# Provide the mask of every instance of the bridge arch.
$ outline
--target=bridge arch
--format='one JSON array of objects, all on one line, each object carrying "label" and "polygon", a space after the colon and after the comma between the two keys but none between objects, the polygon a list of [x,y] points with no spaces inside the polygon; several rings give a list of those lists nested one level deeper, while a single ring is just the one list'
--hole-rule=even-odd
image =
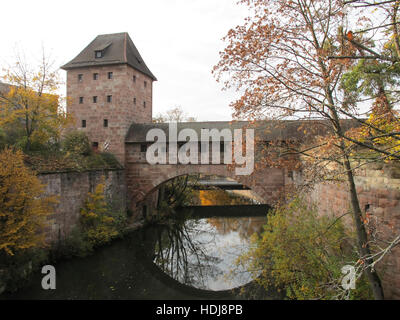
[{"label": "bridge arch", "polygon": [[128,200],[131,210],[136,211],[138,206],[147,198],[145,197],[153,192],[162,184],[178,176],[198,174],[213,175],[228,177],[248,187],[266,203],[272,205],[278,200],[287,182],[287,178],[286,170],[274,168],[265,168],[261,169],[249,176],[239,176],[226,165],[179,165],[151,165],[147,163],[139,163],[127,163],[126,168],[127,189]]}]

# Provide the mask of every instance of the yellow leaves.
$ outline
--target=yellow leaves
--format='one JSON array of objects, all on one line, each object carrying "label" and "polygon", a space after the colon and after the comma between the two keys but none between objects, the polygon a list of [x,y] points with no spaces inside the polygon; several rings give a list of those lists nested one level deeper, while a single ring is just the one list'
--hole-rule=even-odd
[{"label": "yellow leaves", "polygon": [[45,76],[42,71],[32,72],[25,69],[26,66],[17,65],[12,69],[6,70],[4,81],[11,84],[7,93],[0,94],[0,126],[17,127],[24,131],[28,146],[34,142],[45,143],[52,138],[58,138],[61,133],[62,129],[68,126],[72,120],[61,111],[60,102],[60,98],[56,93],[58,86],[57,73],[47,72]]},{"label": "yellow leaves", "polygon": [[13,255],[15,251],[44,245],[45,236],[43,231],[46,224],[46,217],[54,211],[52,206],[56,201],[55,197],[43,197],[43,187],[38,179],[32,171],[25,167],[23,160],[23,155],[21,151],[15,151],[7,148],[0,153],[0,251],[3,250],[9,255]]},{"label": "yellow leaves", "polygon": [[107,203],[105,199],[105,180],[103,175],[101,182],[96,187],[93,193],[89,193],[84,206],[81,210],[81,224],[89,242],[93,245],[100,245],[106,243],[119,234],[114,224],[115,219],[110,215]]}]

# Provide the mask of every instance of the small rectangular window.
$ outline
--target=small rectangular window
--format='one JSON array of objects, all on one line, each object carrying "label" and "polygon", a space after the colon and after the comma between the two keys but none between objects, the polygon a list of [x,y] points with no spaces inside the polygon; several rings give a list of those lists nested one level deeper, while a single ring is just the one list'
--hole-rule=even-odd
[{"label": "small rectangular window", "polygon": [[140,147],[140,149],[142,153],[147,151],[147,145],[145,144],[141,144]]},{"label": "small rectangular window", "polygon": [[144,101],[143,103],[143,107],[146,108],[146,102]]},{"label": "small rectangular window", "polygon": [[82,120],[82,128],[85,128],[86,126],[86,120]]},{"label": "small rectangular window", "polygon": [[97,103],[97,96],[93,96],[93,103]]},{"label": "small rectangular window", "polygon": [[93,73],[93,80],[98,80],[98,73]]},{"label": "small rectangular window", "polygon": [[113,79],[113,72],[108,72],[108,79]]},{"label": "small rectangular window", "polygon": [[136,97],[134,97],[133,102],[135,106],[136,104]]},{"label": "small rectangular window", "polygon": [[148,87],[147,86],[147,81],[144,81],[144,88]]},{"label": "small rectangular window", "polygon": [[108,127],[108,119],[104,119],[103,124],[104,127]]},{"label": "small rectangular window", "polygon": [[133,79],[134,84],[136,81],[136,76],[134,74]]},{"label": "small rectangular window", "polygon": [[101,50],[97,50],[99,51],[95,51],[95,58],[102,58],[103,55]]},{"label": "small rectangular window", "polygon": [[79,104],[83,104],[84,98],[83,97],[79,97]]},{"label": "small rectangular window", "polygon": [[78,74],[78,81],[81,82],[83,81],[83,74]]},{"label": "small rectangular window", "polygon": [[112,95],[107,95],[107,102],[110,103],[112,102]]}]

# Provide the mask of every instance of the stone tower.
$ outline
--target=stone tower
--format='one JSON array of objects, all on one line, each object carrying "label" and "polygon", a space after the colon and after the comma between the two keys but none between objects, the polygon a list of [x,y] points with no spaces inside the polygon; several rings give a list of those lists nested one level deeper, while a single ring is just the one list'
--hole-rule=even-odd
[{"label": "stone tower", "polygon": [[76,128],[85,132],[89,138],[94,148],[104,149],[114,154],[123,165],[125,158],[125,138],[131,123],[150,123],[152,119],[152,91],[153,81],[157,80],[145,64],[128,33],[117,33],[97,36],[81,53],[61,68],[67,71],[67,112],[74,115],[76,123]]}]

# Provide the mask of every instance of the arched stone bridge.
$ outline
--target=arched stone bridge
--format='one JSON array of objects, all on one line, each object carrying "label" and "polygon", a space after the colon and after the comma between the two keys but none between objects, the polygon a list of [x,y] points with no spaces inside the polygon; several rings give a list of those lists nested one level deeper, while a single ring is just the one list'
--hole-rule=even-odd
[{"label": "arched stone bridge", "polygon": [[[132,124],[125,141],[125,162],[128,200],[131,209],[135,211],[145,199],[163,183],[178,176],[189,174],[217,175],[231,178],[248,187],[268,204],[273,205],[279,198],[287,187],[293,183],[292,173],[286,169],[282,169],[263,167],[249,175],[236,175],[232,167],[223,163],[217,164],[149,164],[146,160],[146,150],[152,142],[146,141],[146,136],[150,129],[160,129],[165,133],[167,142],[170,140],[169,124],[156,124]],[[248,122],[203,122],[177,123],[177,132],[186,129],[193,129],[201,138],[201,129],[231,130],[232,136],[235,129],[245,129],[255,129],[256,150],[260,149],[258,145],[272,141],[294,141],[300,143],[309,137],[326,131],[326,125],[321,121],[265,121],[250,125]],[[176,139],[178,146],[183,144],[187,141]],[[308,134],[304,133],[305,126],[309,128]],[[257,163],[257,150],[255,152],[255,163]],[[200,138],[196,143],[203,143]],[[311,127],[318,130],[310,130]]]}]

